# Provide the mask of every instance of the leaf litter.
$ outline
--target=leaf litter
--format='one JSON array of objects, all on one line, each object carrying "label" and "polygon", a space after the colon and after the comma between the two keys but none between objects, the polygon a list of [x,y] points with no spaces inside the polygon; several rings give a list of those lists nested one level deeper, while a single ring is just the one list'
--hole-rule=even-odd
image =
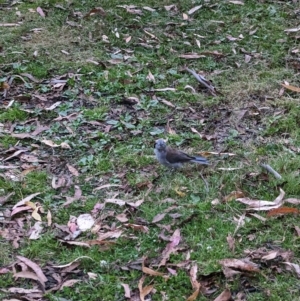
[{"label": "leaf litter", "polygon": [[[65,105],[68,100],[60,93],[68,88],[68,79],[73,79],[78,83],[80,78],[79,74],[67,74],[47,82],[51,91],[42,95],[36,94],[28,98],[24,97],[23,109],[30,111],[35,106],[43,111],[56,113],[58,117],[47,121],[28,132],[10,131],[10,136],[19,139],[28,139],[33,143],[43,144],[23,149],[14,149],[4,160],[4,167],[8,169],[14,168],[6,161],[12,161],[16,169],[27,170],[22,167],[24,162],[28,163],[30,169],[35,164],[46,170],[46,156],[61,156],[64,160],[55,162],[54,167],[48,166],[48,170],[52,170],[52,186],[58,193],[63,192],[67,202],[61,204],[64,208],[84,201],[84,194],[79,186],[76,178],[85,173],[74,161],[65,160],[67,150],[72,150],[72,144],[62,139],[55,140],[55,135],[51,136],[51,123],[55,121],[69,129],[69,133],[73,134],[71,122],[82,117],[78,112],[64,116],[59,113],[60,106]],[[162,227],[158,223],[172,216],[166,211],[149,220],[147,226],[135,216],[144,200],[131,200],[107,196],[89,213],[85,213],[70,219],[67,225],[53,225],[53,228],[61,230],[63,239],[56,237],[62,243],[67,243],[83,247],[114,243],[120,237],[131,238],[136,231],[144,235],[149,232],[149,226]],[[164,225],[170,236],[164,237],[168,242],[157,258],[152,258],[145,267],[145,260],[137,264],[144,274],[138,282],[139,300],[145,300],[147,296],[155,292],[155,286],[149,276],[176,276],[176,269],[183,269],[189,273],[192,287],[191,294],[187,300],[195,300],[204,287],[199,279],[197,264],[189,261],[175,264],[171,263],[171,256],[180,252],[184,242],[180,229],[176,228],[176,221],[171,225]],[[247,121],[251,121],[251,107],[238,109],[237,115],[232,113],[232,107],[197,108],[197,104],[182,113],[184,118],[195,120],[199,119],[204,121],[201,130],[190,127],[192,131],[208,141],[216,139],[219,146],[228,138],[229,129],[233,123],[239,133],[246,131]],[[0,234],[17,245],[25,234],[31,239],[38,239],[43,233],[43,227],[50,227],[52,216],[41,211],[42,205],[30,201],[40,193],[36,193],[29,196],[16,204],[11,211],[12,223]],[[15,274],[16,278],[27,278],[45,285],[47,281],[43,276],[55,278],[56,286],[52,287],[53,291],[74,285],[83,279],[67,279],[53,266],[47,265],[42,269],[35,263],[17,256],[22,271]],[[269,211],[268,217],[298,212],[296,208],[281,207],[284,203],[299,204],[299,199],[284,199],[282,194],[272,202],[248,199],[244,197],[244,192],[237,190],[223,198],[225,202],[237,201],[247,205],[249,210]],[[220,260],[224,276],[233,278],[235,274],[256,273],[260,271],[257,265],[247,259],[230,259]],[[178,87],[168,86],[156,86],[159,78],[151,69],[145,77],[151,84],[150,93],[176,92]],[[157,10],[149,7],[140,7],[132,5],[121,5],[126,13],[138,17]],[[201,59],[211,55],[219,59],[226,55],[191,51],[177,55],[183,59]],[[227,241],[230,249],[233,253],[237,238],[233,238],[243,224],[246,215],[241,215],[236,219],[237,227],[233,236],[227,235]],[[148,29],[143,31],[150,39],[144,38],[144,45],[152,47],[160,42],[160,37]],[[256,261],[266,262],[286,254],[277,250],[255,258]],[[129,110],[117,106],[107,114],[111,119],[119,123],[121,114]],[[80,16],[87,19],[108,14],[101,8],[94,8]],[[10,98],[19,94],[26,94],[26,89],[19,84],[11,88],[6,97]],[[113,64],[131,64],[131,60],[123,56],[119,58],[112,58],[106,62]],[[148,118],[146,113],[142,113],[136,108],[142,104],[138,96],[133,102],[134,109],[139,118]],[[287,261],[292,259],[286,256],[284,264],[299,276],[299,265]],[[15,288],[9,292],[18,292],[22,294],[40,294],[44,292],[37,289],[27,290]],[[189,19],[201,11],[202,5],[188,9],[185,20]],[[201,80],[210,93],[216,94],[214,85],[203,76]],[[225,290],[214,300],[228,300],[231,295],[230,290]],[[123,283],[126,298],[133,297],[136,290],[130,290],[129,285]],[[110,188],[115,184],[101,184],[97,182],[95,192]],[[80,125],[79,132],[91,134],[95,131],[90,124],[87,128]],[[176,108],[178,104],[173,101],[159,98],[167,107]],[[253,128],[261,127],[261,111],[258,110]],[[97,238],[89,241],[81,233],[90,230]],[[164,6],[167,12],[178,13],[179,9],[176,5]],[[226,37],[231,43],[243,40],[243,35]],[[38,84],[30,74],[20,78],[25,84],[27,79]],[[168,125],[169,135],[175,135],[179,130]],[[24,223],[30,225],[28,220],[34,223],[29,232],[24,231]],[[297,87],[283,84],[285,88],[298,93]],[[253,57],[245,53],[245,61],[251,64]],[[42,18],[47,17],[42,9],[38,7],[37,11]],[[244,5],[243,1],[227,1],[234,5]],[[187,195],[175,187],[175,192],[183,197]],[[214,119],[214,110],[220,114],[220,119]],[[131,133],[124,128],[124,139]],[[180,213],[173,213],[174,219],[181,217]],[[121,189],[125,187],[125,182],[115,187]],[[241,140],[247,141],[250,135],[244,135]],[[285,32],[298,32],[296,27]],[[114,135],[114,127],[106,130]],[[115,37],[120,38],[119,32],[115,31]],[[125,42],[130,44],[131,39],[125,38]],[[239,121],[232,122],[236,115]],[[104,126],[99,121],[96,126]],[[210,292],[214,291],[212,282]],[[275,112],[271,108],[268,114]],[[78,268],[77,261],[73,268]],[[222,153],[214,152],[218,156]],[[2,203],[9,203],[6,199]],[[220,170],[229,171],[229,168]],[[22,264],[27,265],[27,270]],[[196,94],[198,89],[194,88]],[[154,265],[158,270],[154,270]]]}]

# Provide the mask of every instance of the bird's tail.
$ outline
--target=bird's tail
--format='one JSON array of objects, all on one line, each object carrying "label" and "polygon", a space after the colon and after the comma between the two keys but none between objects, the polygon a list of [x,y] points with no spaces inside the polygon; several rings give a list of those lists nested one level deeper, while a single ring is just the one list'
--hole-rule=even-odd
[{"label": "bird's tail", "polygon": [[208,165],[210,164],[208,160],[207,159],[203,157],[197,156],[198,157],[194,157],[194,159],[190,161],[193,162],[200,164]]}]

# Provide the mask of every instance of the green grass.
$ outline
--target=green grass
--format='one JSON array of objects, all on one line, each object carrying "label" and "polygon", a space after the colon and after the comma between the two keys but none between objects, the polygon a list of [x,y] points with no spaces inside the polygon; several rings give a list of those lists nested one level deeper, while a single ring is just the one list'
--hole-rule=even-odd
[{"label": "green grass", "polygon": [[[95,14],[84,18],[97,5],[91,0],[70,3],[55,1],[27,1],[3,8],[0,12],[1,23],[21,23],[17,26],[1,27],[0,82],[8,82],[10,77],[14,77],[6,100],[1,100],[0,115],[0,165],[15,165],[14,169],[0,169],[0,192],[2,197],[14,190],[15,194],[2,208],[9,211],[16,202],[35,192],[42,193],[32,201],[37,202],[46,210],[42,217],[46,227],[39,240],[29,240],[27,232],[35,222],[27,212],[17,217],[26,219],[19,248],[15,249],[1,234],[8,226],[0,222],[0,267],[14,262],[17,255],[26,256],[43,266],[66,264],[81,256],[88,256],[92,259],[82,259],[78,273],[67,277],[81,280],[72,287],[46,294],[47,301],[62,298],[77,300],[122,300],[125,293],[121,283],[127,283],[134,292],[143,274],[141,270],[132,268],[133,262],[145,256],[149,267],[156,269],[167,242],[158,237],[165,226],[164,235],[169,236],[179,227],[182,238],[178,252],[170,256],[168,264],[177,264],[185,260],[189,251],[190,259],[198,264],[198,279],[214,273],[212,283],[218,289],[210,296],[199,295],[197,300],[214,300],[227,286],[233,294],[244,290],[247,300],[296,300],[298,279],[275,261],[271,267],[260,260],[262,275],[236,276],[231,282],[222,275],[219,260],[226,258],[243,258],[245,250],[265,247],[270,252],[275,245],[294,252],[293,263],[299,263],[299,243],[294,228],[298,223],[297,216],[289,215],[269,218],[264,222],[248,214],[236,235],[235,252],[230,251],[226,238],[237,228],[236,221],[244,212],[245,206],[235,201],[222,202],[231,191],[239,190],[252,199],[273,200],[278,196],[280,186],[286,193],[286,197],[299,198],[300,143],[299,120],[300,109],[298,93],[286,90],[281,96],[281,84],[285,81],[299,87],[297,60],[297,33],[288,33],[283,30],[298,27],[299,20],[293,2],[245,1],[245,5],[237,5],[223,1],[201,1],[194,4],[186,0],[179,1],[169,12],[163,7],[173,4],[168,1],[101,1],[105,16]],[[115,198],[133,202],[144,199],[144,203],[136,209],[108,203],[102,213],[109,215],[102,221],[103,231],[117,227],[125,231],[108,249],[97,246],[89,248],[65,244],[58,240],[55,226],[46,226],[46,212],[50,209],[54,223],[66,225],[71,217],[90,212],[95,204],[108,198]],[[211,166],[204,168],[192,165],[174,173],[157,164],[153,154],[154,140],[167,137],[169,144],[195,154],[205,151],[237,154],[233,156],[210,156]],[[144,285],[151,284],[156,288],[151,300],[162,300],[163,291],[169,300],[186,300],[193,292],[189,277],[189,269],[171,266],[178,272],[166,281],[160,277],[147,276]],[[211,97],[188,72],[184,71],[185,65],[211,80],[221,94]],[[21,278],[14,280],[11,274],[0,275],[0,287],[32,288],[32,282]],[[115,217],[124,212],[129,223],[148,226],[149,232],[145,233],[128,228]],[[40,162],[31,162],[19,155],[9,160],[3,160],[20,149],[38,158]],[[264,160],[283,176],[278,181],[258,165]],[[12,133],[33,133],[40,125],[49,127],[32,138],[18,139]],[[66,197],[75,196],[74,184],[82,190],[82,198],[63,208]],[[53,177],[69,181],[67,186],[55,189],[51,186]],[[68,143],[72,149],[48,146],[42,140],[52,140],[55,144]],[[187,21],[182,18],[195,5],[203,5]],[[205,55],[197,59],[183,59],[180,55],[193,52]],[[76,240],[83,241],[95,239],[98,235],[86,232]],[[132,13],[119,5],[136,5],[142,14]],[[150,223],[156,215],[169,210],[168,214],[157,224]],[[67,79],[64,87],[55,86],[48,82],[52,79]],[[244,278],[257,290],[251,293],[242,285]],[[71,176],[67,163],[78,169],[79,177]],[[44,19],[35,11],[39,5],[47,15]],[[98,190],[93,189],[107,184],[121,185]],[[90,271],[98,276],[93,280],[87,276]],[[166,198],[172,198],[176,203],[163,203]],[[149,71],[154,77],[156,82],[148,81]],[[176,91],[154,91],[173,87]],[[46,110],[58,101],[58,106],[52,110]],[[211,203],[214,199],[220,199],[218,206]],[[208,183],[208,190],[201,177],[200,172]],[[216,57],[214,50],[224,55]],[[159,271],[169,273],[164,266]],[[27,173],[27,168],[38,168]],[[266,212],[258,212],[265,218]],[[201,133],[202,139],[193,129]],[[145,6],[156,10],[148,11]]]}]

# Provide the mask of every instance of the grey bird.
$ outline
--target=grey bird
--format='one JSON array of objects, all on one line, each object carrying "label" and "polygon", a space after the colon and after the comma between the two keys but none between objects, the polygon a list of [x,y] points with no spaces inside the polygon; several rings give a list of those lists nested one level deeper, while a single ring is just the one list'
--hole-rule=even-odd
[{"label": "grey bird", "polygon": [[174,149],[173,149],[166,145],[166,142],[162,139],[157,139],[155,145],[154,152],[158,161],[163,165],[168,167],[171,168],[177,168],[181,167],[183,163],[186,163],[191,162],[205,165],[209,165],[209,163],[207,159],[203,157],[199,156],[191,156],[181,151]]}]

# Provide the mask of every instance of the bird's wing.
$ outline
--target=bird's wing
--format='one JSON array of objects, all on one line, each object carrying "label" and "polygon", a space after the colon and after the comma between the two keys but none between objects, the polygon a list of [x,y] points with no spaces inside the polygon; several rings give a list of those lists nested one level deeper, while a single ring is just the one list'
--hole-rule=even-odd
[{"label": "bird's wing", "polygon": [[182,163],[190,161],[194,159],[194,157],[192,157],[187,154],[183,152],[179,151],[169,148],[168,147],[166,154],[166,160],[170,163]]}]

